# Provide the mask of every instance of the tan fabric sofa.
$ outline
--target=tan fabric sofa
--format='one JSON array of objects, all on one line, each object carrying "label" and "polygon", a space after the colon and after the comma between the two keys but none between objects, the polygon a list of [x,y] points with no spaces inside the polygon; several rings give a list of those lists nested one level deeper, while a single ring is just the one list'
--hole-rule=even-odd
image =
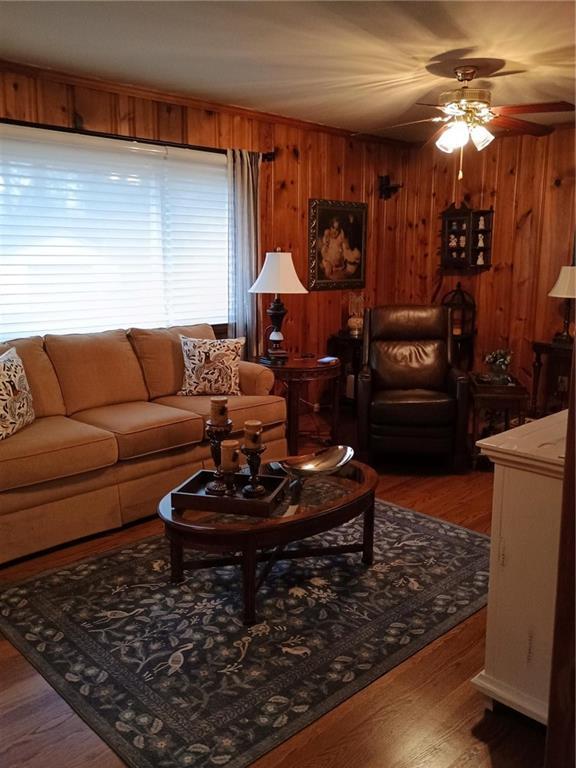
[{"label": "tan fabric sofa", "polygon": [[[204,435],[204,423],[210,411],[210,396],[178,397],[183,377],[183,362],[179,334],[199,338],[215,338],[210,324],[160,329],[130,329],[87,334],[49,335],[0,343],[0,354],[14,346],[22,359],[33,396],[36,421],[0,443],[0,563],[94,533],[117,527],[154,513],[160,497],[199,468],[212,465],[209,447]],[[267,460],[286,455],[284,399],[269,394],[275,381],[271,371],[262,366],[242,361],[239,366],[241,395],[229,397],[229,412],[234,432],[240,433],[247,418],[263,420]]]}]

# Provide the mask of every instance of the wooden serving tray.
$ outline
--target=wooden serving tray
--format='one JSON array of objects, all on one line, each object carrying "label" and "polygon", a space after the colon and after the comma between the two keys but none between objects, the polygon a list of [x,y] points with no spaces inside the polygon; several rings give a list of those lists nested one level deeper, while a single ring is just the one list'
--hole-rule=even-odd
[{"label": "wooden serving tray", "polygon": [[213,470],[200,470],[171,492],[171,501],[173,509],[191,509],[203,511],[211,511],[226,514],[235,514],[262,517],[270,517],[283,498],[288,486],[288,476],[269,475],[265,474],[259,476],[259,482],[266,490],[266,494],[258,498],[247,498],[242,493],[242,488],[250,483],[250,475],[238,471],[234,476],[236,491],[234,496],[219,496],[206,493],[206,485],[214,479],[215,474]]}]

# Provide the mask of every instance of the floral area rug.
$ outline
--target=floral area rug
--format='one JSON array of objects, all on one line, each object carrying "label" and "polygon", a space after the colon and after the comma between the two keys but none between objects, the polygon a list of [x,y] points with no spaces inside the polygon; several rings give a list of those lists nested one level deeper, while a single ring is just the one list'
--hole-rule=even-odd
[{"label": "floral area rug", "polygon": [[[170,584],[168,547],[164,539],[158,536],[6,588],[0,591],[0,629],[59,693],[129,766],[144,768],[246,766],[481,608],[487,599],[489,541],[486,536],[407,510],[377,501],[374,566],[362,566],[360,553],[277,562],[257,595],[258,625],[246,628],[241,621],[240,573],[234,566],[188,572],[182,586]],[[349,543],[361,534],[360,518],[316,538],[330,544]]]}]

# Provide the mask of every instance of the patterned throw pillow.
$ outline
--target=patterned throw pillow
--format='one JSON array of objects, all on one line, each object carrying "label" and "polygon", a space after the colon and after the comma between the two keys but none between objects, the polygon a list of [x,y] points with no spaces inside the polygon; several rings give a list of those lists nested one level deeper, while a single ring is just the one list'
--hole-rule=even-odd
[{"label": "patterned throw pillow", "polygon": [[245,338],[220,340],[199,339],[180,336],[185,365],[183,385],[179,395],[216,395],[221,394],[240,395],[239,378],[239,363],[242,348],[245,342]]},{"label": "patterned throw pillow", "polygon": [[33,408],[32,398],[22,361],[14,348],[10,348],[4,354],[0,355],[0,440],[4,439],[15,433],[34,420],[35,416]]}]

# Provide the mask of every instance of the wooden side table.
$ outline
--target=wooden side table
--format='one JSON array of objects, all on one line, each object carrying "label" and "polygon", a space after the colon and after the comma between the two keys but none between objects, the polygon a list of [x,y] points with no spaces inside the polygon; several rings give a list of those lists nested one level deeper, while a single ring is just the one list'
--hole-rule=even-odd
[{"label": "wooden side table", "polygon": [[284,364],[259,358],[254,361],[264,365],[273,371],[277,380],[281,381],[286,385],[287,393],[287,427],[288,431],[287,438],[289,454],[296,455],[298,451],[299,419],[299,408],[302,384],[311,381],[327,380],[332,382],[332,402],[331,439],[335,440],[339,414],[340,384],[340,375],[341,367],[339,359],[327,364],[319,363],[316,358],[289,358]]},{"label": "wooden side table", "polygon": [[[550,342],[534,341],[532,347],[534,356],[531,401],[531,414],[536,417],[546,415],[554,410],[561,410],[567,408],[568,391],[573,345],[561,345]],[[539,401],[540,382],[543,356],[547,359],[548,367],[541,407]]]},{"label": "wooden side table", "polygon": [[479,450],[475,444],[480,439],[479,431],[480,421],[479,417],[482,410],[489,410],[504,413],[505,430],[510,429],[510,412],[517,412],[520,426],[525,423],[525,418],[529,403],[529,392],[514,378],[513,383],[508,385],[502,385],[489,383],[483,380],[483,375],[476,373],[470,373],[470,393],[472,405],[473,422],[472,429],[472,467],[476,467]]},{"label": "wooden side table", "polygon": [[353,375],[354,379],[353,400],[356,400],[357,394],[357,377],[360,371],[361,367],[362,350],[363,342],[362,336],[355,337],[344,331],[340,331],[339,333],[331,335],[328,340],[327,349],[328,354],[337,357],[341,360],[341,387],[346,393],[346,379],[349,374]]}]

